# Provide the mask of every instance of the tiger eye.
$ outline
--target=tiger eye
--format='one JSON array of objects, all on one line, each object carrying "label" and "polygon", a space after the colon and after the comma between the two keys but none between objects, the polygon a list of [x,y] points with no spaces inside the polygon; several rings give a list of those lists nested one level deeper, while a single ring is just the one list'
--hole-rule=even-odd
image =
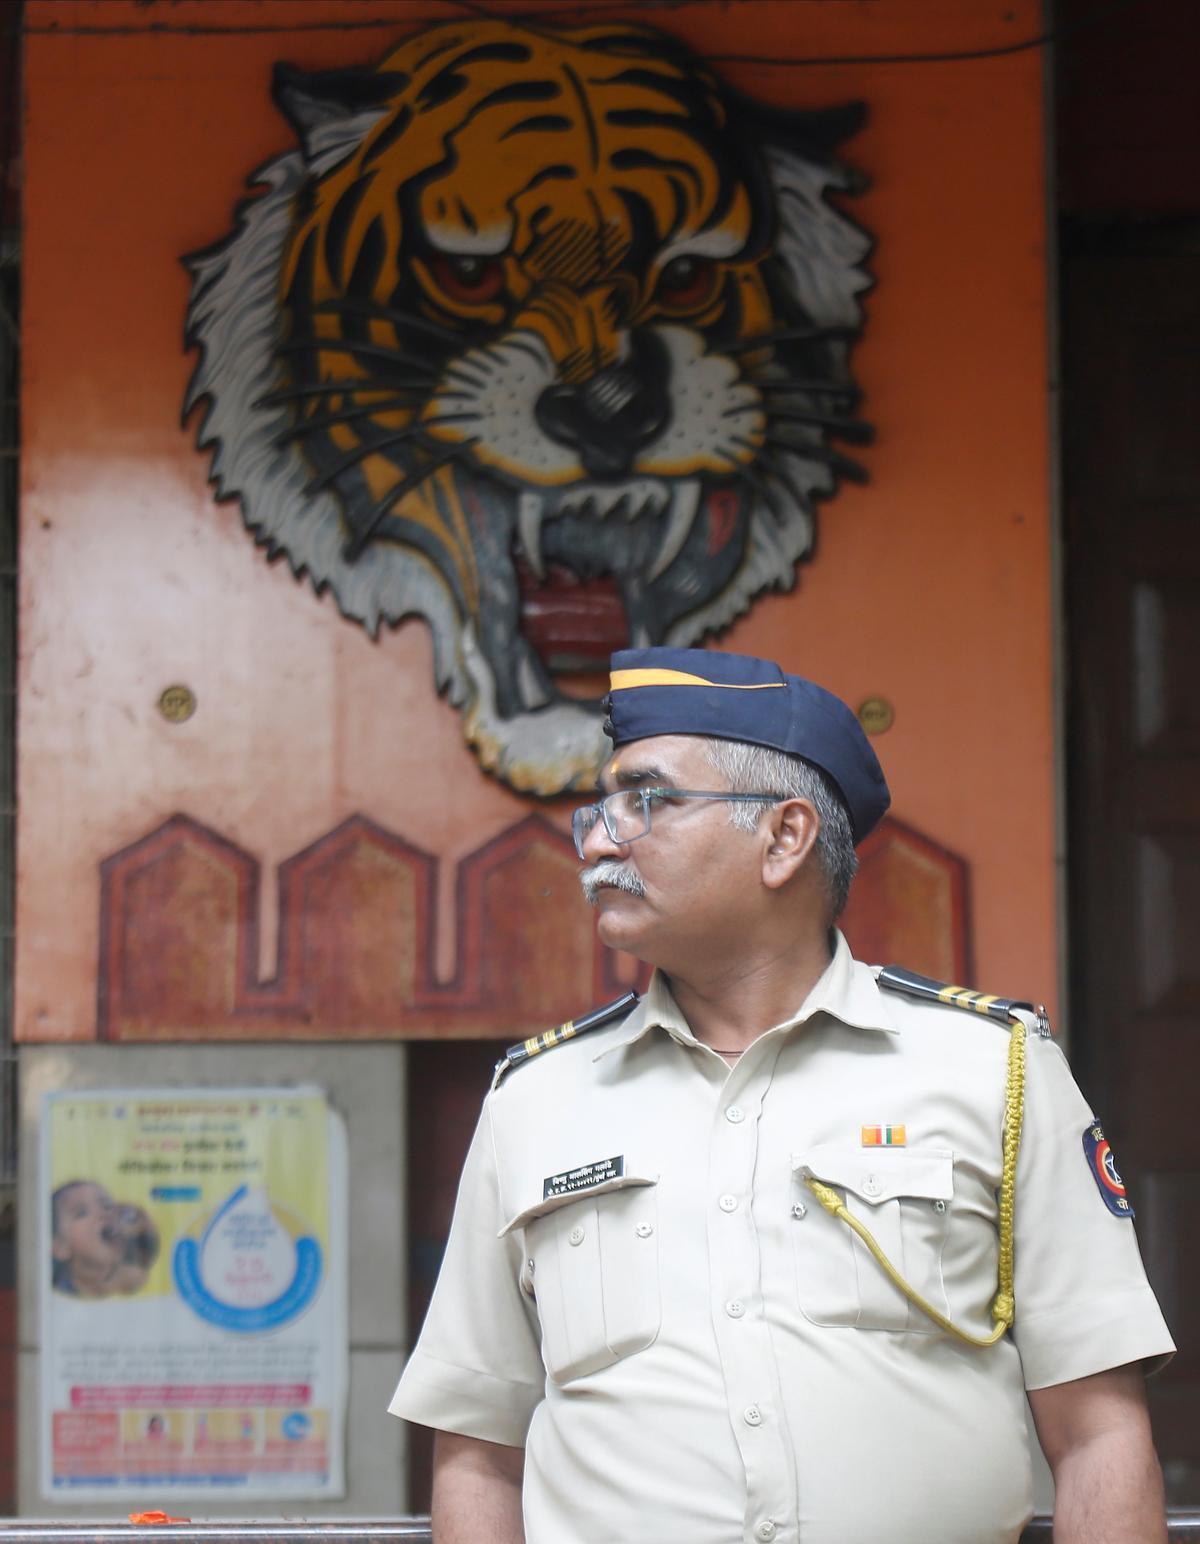
[{"label": "tiger eye", "polygon": [[717,266],[711,259],[684,255],[673,259],[665,265],[660,275],[656,289],[658,298],[664,303],[677,308],[697,306],[711,297],[717,275]]},{"label": "tiger eye", "polygon": [[482,303],[494,299],[504,287],[504,269],[499,259],[468,254],[448,254],[440,253],[435,255],[431,265],[433,276],[444,292],[452,299],[464,303]]}]

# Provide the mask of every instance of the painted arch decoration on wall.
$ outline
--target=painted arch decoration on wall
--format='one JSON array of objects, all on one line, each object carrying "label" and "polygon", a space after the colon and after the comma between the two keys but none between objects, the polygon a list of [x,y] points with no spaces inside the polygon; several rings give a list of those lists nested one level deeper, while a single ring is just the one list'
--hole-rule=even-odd
[{"label": "painted arch decoration on wall", "polygon": [[639,25],[533,28],[478,19],[432,26],[403,41],[376,67],[309,74],[278,64],[273,92],[299,143],[257,171],[229,235],[186,261],[193,277],[186,338],[200,352],[183,411],[204,404],[197,435],[219,497],[239,499],[248,532],[371,634],[414,614],[432,629],[436,685],[461,712],[464,735],[485,767],[518,791],[542,796],[591,785],[603,748],[600,669],[614,646],[696,642],[728,625],[768,589],[789,588],[813,545],[816,504],[862,470],[836,444],[866,441],[848,358],[860,319],[869,238],[828,199],[862,184],[832,152],[862,122],[862,108],[786,113],[735,94],[675,38]]},{"label": "painted arch decoration on wall", "polygon": [[[455,866],[451,918],[453,973],[440,980],[437,965],[439,859],[405,836],[360,814],[352,816],[270,871],[259,858],[210,826],[178,812],[101,864],[97,1034],[110,1041],[294,1039],[524,1038],[646,981],[649,971],[601,946],[592,914],[579,898],[572,840],[536,812],[476,847]],[[842,925],[859,958],[901,962],[942,980],[971,980],[966,862],[893,816],[884,820],[860,847],[861,868]],[[276,887],[278,928],[269,966],[262,965],[262,891]]]}]

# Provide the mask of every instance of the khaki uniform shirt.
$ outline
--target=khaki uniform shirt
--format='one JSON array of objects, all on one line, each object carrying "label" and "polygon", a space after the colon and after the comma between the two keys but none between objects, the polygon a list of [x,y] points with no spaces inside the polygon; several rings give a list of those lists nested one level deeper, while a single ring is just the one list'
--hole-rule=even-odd
[{"label": "khaki uniform shirt", "polygon": [[[411,1421],[526,1449],[524,1506],[527,1544],[878,1544],[998,1544],[1016,1539],[1032,1508],[1024,1393],[1174,1349],[1141,1263],[1131,1222],[1105,1207],[1081,1140],[1093,1118],[1056,1046],[1031,1035],[1016,1210],[1016,1331],[988,1350],[959,1344],[907,1303],[846,1225],[823,1210],[802,1182],[808,1172],[834,1186],[915,1288],[963,1329],[986,1335],[997,1282],[997,1212],[1008,1031],[977,1015],[884,992],[839,938],[833,961],[795,1017],[760,1037],[733,1067],[695,1040],[661,976],[625,1021],[564,1044],[512,1071],[489,1096],[467,1161],[444,1263],[425,1327],[389,1408]],[[863,1146],[863,1126],[904,1125],[905,1146]]]}]

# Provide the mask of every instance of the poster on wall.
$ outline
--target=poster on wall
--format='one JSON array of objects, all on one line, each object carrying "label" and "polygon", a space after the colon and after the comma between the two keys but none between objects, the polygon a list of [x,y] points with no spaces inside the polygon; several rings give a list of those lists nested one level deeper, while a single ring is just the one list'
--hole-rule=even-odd
[{"label": "poster on wall", "polygon": [[331,1499],[344,1495],[344,1411],[347,1381],[347,1170],[344,1126],[320,1089],[302,1087],[63,1093],[46,1094],[42,1108],[41,1197],[42,1494],[49,1500],[144,1502],[168,1489],[175,1500],[232,1493],[242,1500]]}]

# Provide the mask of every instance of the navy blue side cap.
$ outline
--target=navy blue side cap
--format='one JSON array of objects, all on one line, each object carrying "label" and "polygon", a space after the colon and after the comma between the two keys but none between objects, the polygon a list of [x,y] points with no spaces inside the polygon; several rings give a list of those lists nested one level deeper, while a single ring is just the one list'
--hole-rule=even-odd
[{"label": "navy blue side cap", "polygon": [[837,787],[848,809],[856,844],[872,830],[890,806],[890,795],[880,763],[854,712],[842,700],[814,682],[784,672],[776,663],[754,657],[699,649],[647,648],[613,653],[607,730],[615,747],[658,735],[691,734],[756,744],[798,756],[824,771]]}]

